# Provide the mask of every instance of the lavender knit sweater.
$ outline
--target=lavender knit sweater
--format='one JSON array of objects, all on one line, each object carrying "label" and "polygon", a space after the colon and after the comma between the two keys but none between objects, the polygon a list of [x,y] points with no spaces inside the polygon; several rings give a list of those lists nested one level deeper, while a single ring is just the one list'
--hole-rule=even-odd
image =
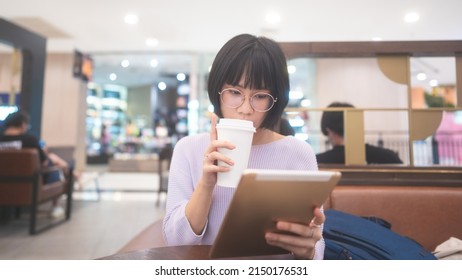
[{"label": "lavender knit sweater", "polygon": [[[234,192],[233,188],[216,186],[213,194],[213,198],[207,224],[201,235],[197,235],[193,232],[185,215],[185,207],[194,190],[202,174],[202,167],[205,150],[209,145],[210,141],[209,134],[205,133],[183,138],[176,144],[172,159],[168,186],[167,209],[163,224],[164,239],[168,245],[181,245],[212,244],[218,232],[221,223]],[[248,168],[259,169],[318,170],[315,155],[310,145],[291,136],[288,136],[280,140],[266,144],[252,146],[249,161]],[[320,240],[316,245],[316,252],[315,259],[322,259],[324,251],[324,241]]]}]

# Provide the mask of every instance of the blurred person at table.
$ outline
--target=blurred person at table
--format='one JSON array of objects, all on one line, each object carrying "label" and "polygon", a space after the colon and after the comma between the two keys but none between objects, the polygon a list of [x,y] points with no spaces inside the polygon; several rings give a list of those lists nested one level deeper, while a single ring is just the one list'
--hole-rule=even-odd
[{"label": "blurred person at table", "polygon": [[[345,164],[344,130],[344,111],[325,111],[321,118],[321,131],[328,139],[333,148],[325,152],[316,155],[317,161],[320,164]],[[391,150],[367,144],[365,146],[366,160],[367,164],[402,164],[402,160],[399,158],[398,154]],[[328,105],[328,108],[354,108],[353,104],[342,102],[334,102]]]},{"label": "blurred person at table", "polygon": [[[218,148],[234,149],[233,143],[217,140],[217,117],[252,121],[257,131],[254,135],[249,159],[248,168],[261,169],[318,170],[315,155],[310,145],[291,136],[284,136],[278,133],[281,116],[288,102],[288,94],[290,90],[286,59],[279,45],[271,39],[245,34],[241,34],[228,41],[218,53],[212,65],[208,82],[208,94],[216,114],[212,114],[210,132],[184,137],[176,144],[170,168],[166,216],[163,223],[164,239],[168,245],[181,245],[212,244],[216,236],[235,189],[217,185],[217,173],[230,171],[228,166],[218,166],[217,162],[221,161],[232,167],[234,161],[218,152]],[[321,208],[315,207],[313,220],[305,225],[281,221],[276,222],[277,229],[285,233],[267,232],[265,237],[268,244],[280,247],[293,253],[297,259],[323,259],[324,241],[322,237],[322,227],[325,217]]]}]

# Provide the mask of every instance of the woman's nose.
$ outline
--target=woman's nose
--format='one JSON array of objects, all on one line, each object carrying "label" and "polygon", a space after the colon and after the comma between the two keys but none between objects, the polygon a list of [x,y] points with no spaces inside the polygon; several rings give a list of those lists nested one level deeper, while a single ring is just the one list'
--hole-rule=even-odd
[{"label": "woman's nose", "polygon": [[253,112],[254,111],[252,105],[251,107],[250,97],[246,96],[245,95],[242,105],[237,108],[239,113],[248,114]]}]

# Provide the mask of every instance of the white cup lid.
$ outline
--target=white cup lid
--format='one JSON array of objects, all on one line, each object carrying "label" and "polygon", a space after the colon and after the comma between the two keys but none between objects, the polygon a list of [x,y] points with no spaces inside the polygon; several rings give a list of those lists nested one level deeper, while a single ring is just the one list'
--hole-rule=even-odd
[{"label": "white cup lid", "polygon": [[240,126],[249,127],[253,127],[253,123],[252,121],[236,119],[223,118],[219,120],[219,124],[222,125]]},{"label": "white cup lid", "polygon": [[223,127],[239,129],[250,130],[254,132],[255,132],[255,129],[252,121],[236,119],[235,119],[224,118],[220,119],[218,125],[217,123],[217,128],[221,128]]}]

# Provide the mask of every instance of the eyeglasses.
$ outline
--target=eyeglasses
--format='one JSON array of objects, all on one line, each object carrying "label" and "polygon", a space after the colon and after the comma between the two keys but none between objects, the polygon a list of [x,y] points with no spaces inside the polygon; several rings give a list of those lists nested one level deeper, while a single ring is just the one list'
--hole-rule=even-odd
[{"label": "eyeglasses", "polygon": [[[257,92],[250,97],[250,104],[253,109],[258,112],[266,112],[270,110],[274,105],[277,100],[271,94],[263,92]],[[233,88],[227,88],[218,93],[221,95],[221,100],[225,106],[232,108],[237,108],[243,104],[245,100],[245,96],[242,92],[237,89]]]}]

